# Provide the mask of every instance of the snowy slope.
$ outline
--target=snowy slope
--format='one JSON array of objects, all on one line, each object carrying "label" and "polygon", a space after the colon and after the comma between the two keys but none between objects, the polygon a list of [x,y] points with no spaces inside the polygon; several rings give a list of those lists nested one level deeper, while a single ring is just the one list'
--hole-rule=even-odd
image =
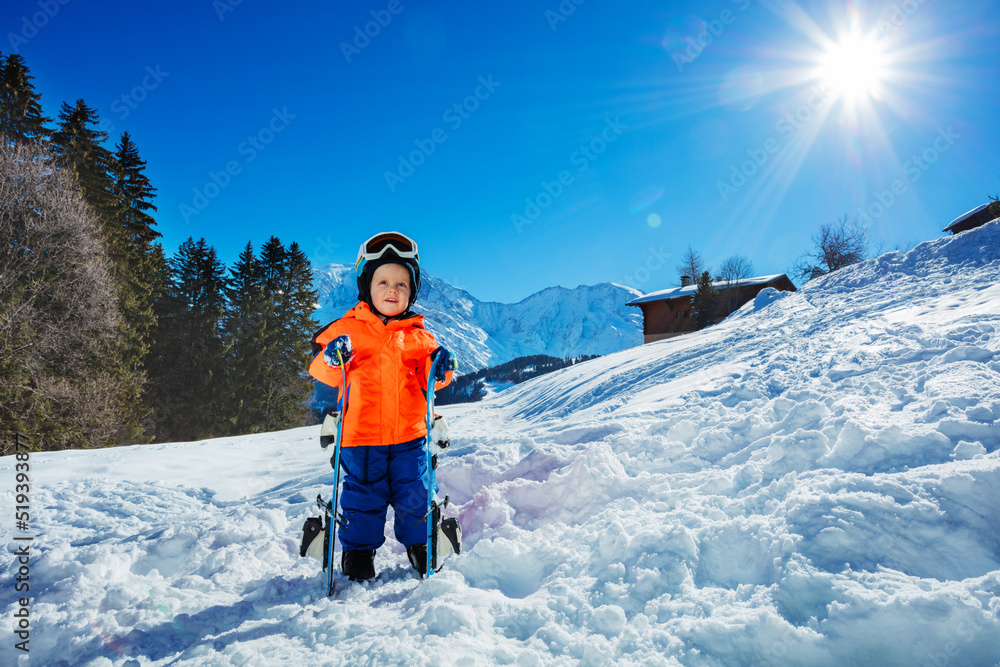
[{"label": "snowy slope", "polygon": [[[515,304],[479,301],[467,292],[425,273],[422,277],[422,288],[415,309],[427,317],[426,325],[444,344],[457,353],[460,372],[465,373],[501,364],[521,356],[543,354],[563,358],[585,355],[604,355],[642,344],[642,318],[639,310],[624,304],[640,294],[637,290],[609,283],[568,289],[560,287],[548,288]],[[357,288],[353,267],[331,264],[314,271],[321,308],[316,315],[323,325],[335,319],[357,303]]]},{"label": "snowy slope", "polygon": [[[443,408],[452,420],[453,445],[437,476],[464,525],[466,549],[429,581],[415,579],[392,536],[377,555],[378,581],[360,585],[338,578],[339,593],[327,600],[317,562],[297,557],[298,531],[331,478],[313,428],[214,441],[32,455],[31,658],[41,665],[621,664],[706,666],[753,665],[996,665],[1000,660],[1000,228],[999,223],[879,258],[815,281],[793,294],[765,292],[731,318],[703,332],[623,351],[517,385],[483,403]],[[11,592],[15,560],[10,556],[0,589]],[[0,459],[3,480],[12,480],[13,459]],[[3,542],[22,534],[7,522]],[[8,596],[2,613],[10,619],[16,608]],[[9,634],[1,662],[14,653]],[[3,488],[13,507],[12,481]]]}]

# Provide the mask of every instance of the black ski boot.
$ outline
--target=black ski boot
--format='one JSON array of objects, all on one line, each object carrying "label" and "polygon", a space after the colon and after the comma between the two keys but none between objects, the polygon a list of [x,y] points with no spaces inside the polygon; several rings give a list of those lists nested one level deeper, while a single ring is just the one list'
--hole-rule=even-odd
[{"label": "black ski boot", "polygon": [[375,550],[351,550],[343,552],[342,556],[341,571],[352,581],[362,581],[373,579],[376,575],[374,567]]},{"label": "black ski boot", "polygon": [[426,543],[419,543],[406,548],[408,558],[411,564],[418,573],[423,577],[426,573]]}]

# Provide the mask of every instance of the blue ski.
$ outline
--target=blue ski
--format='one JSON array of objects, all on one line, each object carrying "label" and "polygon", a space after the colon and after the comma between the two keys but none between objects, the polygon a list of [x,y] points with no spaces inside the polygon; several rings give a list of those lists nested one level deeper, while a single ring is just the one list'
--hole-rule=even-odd
[{"label": "blue ski", "polygon": [[426,458],[428,473],[428,512],[426,517],[427,525],[426,561],[425,576],[429,579],[433,573],[433,532],[435,528],[435,515],[436,504],[434,500],[434,495],[436,491],[436,470],[437,456],[432,454],[432,431],[434,416],[435,384],[436,367],[441,355],[438,355],[432,362],[429,374],[427,387],[426,446]]},{"label": "blue ski", "polygon": [[326,567],[328,574],[328,596],[332,596],[335,592],[334,577],[334,551],[336,527],[340,524],[339,505],[340,457],[343,423],[347,407],[347,391],[346,368],[345,364],[338,351],[338,360],[342,371],[341,404],[340,418],[338,425],[334,452],[331,462],[335,472],[333,487],[333,497],[327,510],[327,541],[326,550],[327,558]]}]

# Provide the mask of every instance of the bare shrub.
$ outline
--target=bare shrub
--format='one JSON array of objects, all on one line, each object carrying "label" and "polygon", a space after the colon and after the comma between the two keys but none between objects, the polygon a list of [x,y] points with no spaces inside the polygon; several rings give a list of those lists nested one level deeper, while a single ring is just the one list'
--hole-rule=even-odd
[{"label": "bare shrub", "polygon": [[754,265],[750,259],[742,255],[736,254],[723,261],[720,267],[718,278],[722,283],[720,294],[726,314],[731,313],[742,305],[739,301],[739,294],[740,288],[747,279],[754,277]]},{"label": "bare shrub", "polygon": [[813,237],[814,249],[800,258],[797,262],[795,268],[796,275],[807,280],[830,273],[844,267],[860,262],[867,257],[871,247],[871,242],[867,227],[857,218],[850,220],[845,216],[836,223],[826,223],[821,226],[819,232]]},{"label": "bare shrub", "polygon": [[121,324],[108,257],[93,212],[86,206],[71,175],[55,167],[52,157],[35,146],[12,146],[0,136],[0,430],[39,434],[49,446],[98,446],[112,444],[120,425],[121,407],[115,398],[115,369]]}]

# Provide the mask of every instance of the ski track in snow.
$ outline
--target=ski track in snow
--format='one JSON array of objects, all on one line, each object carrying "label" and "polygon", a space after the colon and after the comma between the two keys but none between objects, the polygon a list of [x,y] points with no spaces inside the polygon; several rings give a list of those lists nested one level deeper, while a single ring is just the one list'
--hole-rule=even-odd
[{"label": "ski track in snow", "polygon": [[[428,581],[418,581],[391,535],[376,557],[377,581],[358,585],[337,575],[337,594],[328,600],[318,561],[298,557],[299,530],[333,477],[313,428],[210,441],[32,455],[31,659],[43,665],[507,664],[767,665],[998,665],[1000,659],[1000,222],[881,257],[816,280],[798,293],[765,292],[723,323],[702,332],[620,352],[509,388],[480,404],[444,407],[454,439],[437,475],[464,527],[464,550]],[[17,567],[11,555],[0,589],[12,594]],[[3,664],[16,664],[10,634],[3,645]],[[12,480],[14,460],[0,459],[4,479]],[[4,525],[2,538],[12,546],[13,525]],[[12,508],[13,481],[3,487]]]}]

